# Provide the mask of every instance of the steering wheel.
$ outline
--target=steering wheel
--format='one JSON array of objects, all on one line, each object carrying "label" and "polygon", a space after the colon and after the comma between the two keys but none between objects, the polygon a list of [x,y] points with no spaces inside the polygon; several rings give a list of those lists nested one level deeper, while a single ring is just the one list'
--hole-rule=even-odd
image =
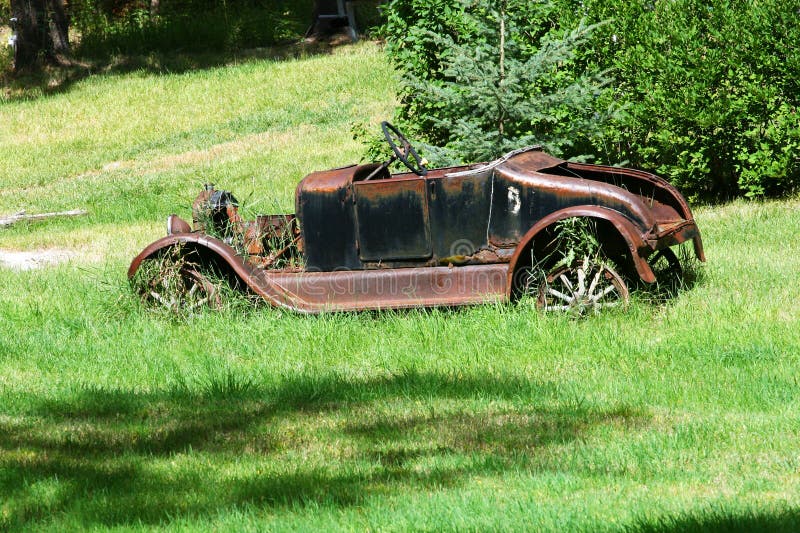
[{"label": "steering wheel", "polygon": [[[420,176],[424,176],[429,172],[425,166],[428,163],[422,158],[419,155],[406,138],[395,126],[386,121],[382,121],[381,127],[386,140],[397,158],[410,170],[414,173]],[[409,156],[413,157],[413,163],[409,158]]]}]

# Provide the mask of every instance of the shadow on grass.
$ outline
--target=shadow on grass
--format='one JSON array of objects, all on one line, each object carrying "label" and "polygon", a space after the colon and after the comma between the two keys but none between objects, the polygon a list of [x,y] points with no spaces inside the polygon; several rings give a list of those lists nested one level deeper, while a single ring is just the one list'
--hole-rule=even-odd
[{"label": "shadow on grass", "polygon": [[650,519],[642,519],[623,529],[627,533],[781,533],[794,533],[800,530],[800,510],[784,508],[770,511],[762,510],[727,511],[721,510],[694,511],[690,513],[673,516],[662,516]]},{"label": "shadow on grass", "polygon": [[690,291],[696,286],[705,282],[705,269],[686,243],[674,249],[677,253],[673,256],[665,255],[665,251],[658,252],[649,260],[657,281],[651,284],[647,284],[639,281],[634,286],[637,298],[652,305],[666,306],[673,302],[681,293]]},{"label": "shadow on grass", "polygon": [[152,393],[86,388],[52,401],[33,396],[23,399],[23,415],[0,418],[0,528],[24,529],[59,516],[86,526],[163,523],[179,516],[204,516],[240,506],[357,505],[368,497],[392,491],[434,489],[468,483],[472,476],[506,470],[538,468],[547,461],[536,459],[549,447],[584,438],[600,426],[634,427],[645,423],[645,416],[627,409],[601,410],[584,408],[583,403],[561,393],[557,385],[492,375],[462,378],[430,373],[407,372],[400,375],[364,380],[330,377],[298,377],[265,387],[224,374],[199,385],[200,393],[181,383],[166,391]]},{"label": "shadow on grass", "polygon": [[314,41],[301,40],[297,42],[275,46],[227,52],[166,53],[162,52],[153,52],[141,55],[112,56],[66,61],[59,65],[45,66],[34,72],[15,74],[10,71],[0,73],[0,85],[9,101],[26,100],[68,92],[74,84],[92,76],[113,75],[124,74],[137,71],[156,75],[177,74],[258,60],[284,61],[329,54],[337,47],[350,43],[346,40],[334,38]]}]

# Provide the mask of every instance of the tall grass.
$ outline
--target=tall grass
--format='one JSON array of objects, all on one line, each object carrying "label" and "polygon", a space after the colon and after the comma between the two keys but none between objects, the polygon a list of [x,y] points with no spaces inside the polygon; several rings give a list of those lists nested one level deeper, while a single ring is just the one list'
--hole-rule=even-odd
[{"label": "tall grass", "polygon": [[185,216],[198,185],[209,180],[242,196],[269,195],[290,210],[294,185],[308,171],[354,162],[360,153],[348,132],[352,121],[376,122],[390,113],[393,101],[391,76],[375,46],[365,45],[298,60],[258,61],[173,76],[133,74],[86,80],[60,96],[0,106],[0,120],[16,124],[2,130],[0,212],[88,206],[92,215],[0,231],[0,248],[70,247],[85,254],[70,264],[24,272],[0,271],[0,529],[58,531],[80,529],[390,530],[791,531],[799,527],[800,304],[797,199],[697,208],[709,259],[697,284],[662,304],[636,297],[628,311],[577,320],[539,313],[530,305],[490,305],[465,309],[301,316],[263,307],[237,306],[176,321],[148,311],[129,290],[124,275],[129,260],[148,242],[163,233],[163,217],[176,210]]}]

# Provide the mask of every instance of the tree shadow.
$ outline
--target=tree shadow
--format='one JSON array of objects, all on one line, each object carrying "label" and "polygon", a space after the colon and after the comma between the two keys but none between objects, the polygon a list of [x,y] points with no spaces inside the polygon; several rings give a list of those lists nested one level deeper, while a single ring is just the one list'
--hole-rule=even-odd
[{"label": "tree shadow", "polygon": [[179,74],[256,61],[288,61],[330,54],[337,48],[352,43],[348,40],[335,35],[328,38],[305,40],[274,46],[223,52],[198,52],[190,53],[154,51],[146,54],[116,55],[104,57],[89,57],[63,61],[57,65],[46,65],[35,71],[15,74],[10,71],[0,72],[0,83],[7,101],[30,100],[68,92],[74,84],[91,77],[121,75],[133,72],[141,72],[153,75]]},{"label": "tree shadow", "polygon": [[628,533],[778,533],[792,533],[800,531],[800,510],[787,508],[766,510],[732,510],[714,509],[695,511],[683,514],[662,516],[646,519],[640,519],[623,529]]},{"label": "tree shadow", "polygon": [[[158,524],[180,516],[206,516],[243,505],[270,507],[317,505],[348,507],[390,490],[456,487],[483,473],[529,468],[550,447],[581,439],[602,426],[638,427],[648,421],[644,414],[625,408],[608,410],[590,409],[561,392],[556,383],[526,381],[512,376],[481,375],[468,378],[410,371],[396,376],[359,380],[336,376],[294,377],[273,386],[205,386],[197,393],[182,384],[157,393],[85,388],[54,400],[29,395],[22,400],[28,407],[21,416],[0,416],[0,501],[6,502],[0,517],[0,528],[26,529],[57,516],[70,516],[86,525]],[[293,459],[311,454],[330,439],[348,452],[311,462]],[[477,399],[507,400],[501,410],[478,409],[462,413],[459,402]],[[406,409],[387,408],[385,402],[409,406],[430,403],[430,413],[408,415]],[[233,476],[213,466],[242,461],[254,465]],[[288,420],[301,424],[294,439],[282,434]],[[435,413],[436,399],[455,406]],[[320,424],[327,428],[321,437],[315,427]],[[347,420],[332,425],[330,419]],[[43,490],[48,498],[36,496]]]}]

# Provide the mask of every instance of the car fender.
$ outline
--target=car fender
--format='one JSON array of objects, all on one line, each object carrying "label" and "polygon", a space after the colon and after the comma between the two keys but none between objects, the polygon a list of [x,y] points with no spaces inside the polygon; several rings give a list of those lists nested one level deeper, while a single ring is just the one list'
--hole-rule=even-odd
[{"label": "car fender", "polygon": [[221,261],[230,268],[234,275],[257,294],[263,297],[274,306],[290,309],[294,309],[281,289],[266,279],[256,280],[254,269],[246,264],[233,248],[221,240],[199,233],[177,233],[162,238],[153,242],[134,258],[128,270],[128,278],[132,279],[144,260],[156,255],[161,251],[177,245],[188,245],[207,254],[213,259]]},{"label": "car fender", "polygon": [[521,258],[537,235],[546,228],[557,222],[568,218],[581,217],[601,219],[610,222],[614,226],[626,243],[630,252],[637,273],[644,282],[651,283],[655,281],[655,276],[649,264],[640,254],[640,250],[648,249],[640,231],[631,220],[611,209],[599,206],[586,205],[570,207],[554,212],[541,219],[529,229],[521,239],[510,261],[508,269],[507,296],[511,298],[513,290],[513,278]]},{"label": "car fender", "polygon": [[206,249],[223,259],[241,278],[249,275],[250,269],[244,264],[231,247],[222,241],[199,233],[177,233],[157,240],[150,244],[134,258],[128,270],[128,277],[132,278],[144,260],[153,256],[165,249],[182,244],[202,249]]}]

